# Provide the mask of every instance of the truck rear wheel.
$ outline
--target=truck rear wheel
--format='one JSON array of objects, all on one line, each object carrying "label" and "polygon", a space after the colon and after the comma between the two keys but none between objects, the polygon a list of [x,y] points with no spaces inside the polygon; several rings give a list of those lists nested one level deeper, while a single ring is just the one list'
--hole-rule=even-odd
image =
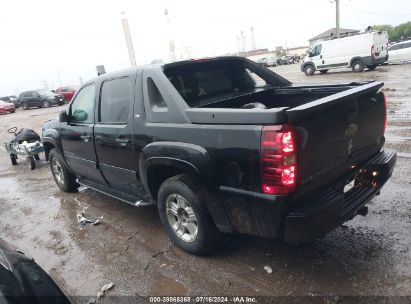
[{"label": "truck rear wheel", "polygon": [[315,70],[314,66],[310,64],[309,64],[305,66],[304,69],[304,73],[308,76],[310,76],[314,74]]},{"label": "truck rear wheel", "polygon": [[75,192],[80,185],[76,182],[75,176],[69,172],[65,165],[62,157],[54,147],[50,152],[49,157],[49,162],[51,171],[54,179],[57,185],[62,191],[67,192]]},{"label": "truck rear wheel", "polygon": [[355,60],[352,64],[352,71],[355,72],[362,72],[364,68],[364,65],[362,61],[360,60]]},{"label": "truck rear wheel", "polygon": [[158,208],[161,221],[170,237],[174,243],[187,252],[198,255],[206,254],[212,250],[221,238],[221,234],[216,227],[205,205],[208,196],[207,191],[192,178],[184,173],[168,179],[161,184],[158,194]]}]

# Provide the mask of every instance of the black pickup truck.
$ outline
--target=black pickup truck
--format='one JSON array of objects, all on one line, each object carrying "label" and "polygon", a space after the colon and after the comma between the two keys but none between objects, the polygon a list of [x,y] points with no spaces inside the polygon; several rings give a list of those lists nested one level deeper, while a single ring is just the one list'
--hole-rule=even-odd
[{"label": "black pickup truck", "polygon": [[310,241],[323,236],[337,226],[359,214],[366,215],[366,205],[379,191],[391,175],[396,161],[396,153],[383,149],[386,120],[386,100],[382,90],[383,83],[375,81],[328,85],[295,85],[268,69],[242,57],[219,57],[148,66],[105,75],[89,81],[76,93],[67,110],[60,111],[59,120],[46,122],[43,127],[43,142],[54,180],[63,191],[74,191],[81,184],[136,206],[147,203],[156,204],[163,224],[172,240],[183,249],[195,254],[202,254],[212,249],[223,233],[239,233],[280,239],[289,242]]}]

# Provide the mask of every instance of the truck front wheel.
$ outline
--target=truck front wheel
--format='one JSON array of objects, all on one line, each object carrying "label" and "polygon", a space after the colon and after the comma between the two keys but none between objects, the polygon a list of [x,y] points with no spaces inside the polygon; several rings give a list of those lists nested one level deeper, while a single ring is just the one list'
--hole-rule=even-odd
[{"label": "truck front wheel", "polygon": [[187,252],[198,255],[206,254],[212,250],[221,238],[221,234],[217,229],[205,205],[207,198],[207,190],[191,177],[185,174],[181,174],[168,179],[161,184],[158,194],[158,208],[161,221],[170,237],[174,243]]},{"label": "truck front wheel", "polygon": [[54,147],[50,152],[49,157],[49,162],[51,171],[54,179],[57,185],[62,191],[67,192],[75,192],[79,186],[75,179],[75,176],[69,172],[65,165],[62,157]]},{"label": "truck front wheel", "polygon": [[309,64],[305,66],[304,69],[304,73],[308,76],[310,76],[314,74],[315,70],[314,66],[310,64]]}]

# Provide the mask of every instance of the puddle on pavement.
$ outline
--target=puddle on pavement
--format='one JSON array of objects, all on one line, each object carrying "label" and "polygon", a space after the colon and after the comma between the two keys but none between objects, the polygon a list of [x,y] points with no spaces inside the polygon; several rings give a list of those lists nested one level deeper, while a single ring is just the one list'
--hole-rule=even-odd
[{"label": "puddle on pavement", "polygon": [[405,158],[411,158],[411,153],[401,152],[397,152],[397,156]]},{"label": "puddle on pavement", "polygon": [[[65,286],[65,291],[72,294],[83,295],[95,294],[101,286],[99,286],[103,276],[103,271],[98,271],[99,267],[89,262],[86,251],[82,250],[73,236],[71,219],[67,220],[62,213],[62,205],[68,203],[63,195],[54,195],[57,189],[49,187],[45,188],[44,180],[41,176],[42,171],[38,171],[38,178],[30,172],[26,178],[19,174],[15,177],[11,177],[6,173],[2,172],[0,176],[0,182],[2,186],[1,204],[0,209],[2,216],[0,237],[34,258],[37,263],[55,279],[60,286]],[[79,277],[87,277],[89,281],[86,285]],[[16,222],[15,217],[23,219]],[[69,286],[64,282],[70,282]]]}]

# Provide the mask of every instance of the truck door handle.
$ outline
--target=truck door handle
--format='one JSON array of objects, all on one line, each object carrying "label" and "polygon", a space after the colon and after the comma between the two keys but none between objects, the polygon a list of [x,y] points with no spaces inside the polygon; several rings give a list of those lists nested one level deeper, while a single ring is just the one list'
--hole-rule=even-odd
[{"label": "truck door handle", "polygon": [[322,57],[324,56],[320,55],[320,59],[324,58]]},{"label": "truck door handle", "polygon": [[129,139],[123,138],[119,138],[115,139],[116,142],[123,143],[128,143],[131,141]]},{"label": "truck door handle", "polygon": [[82,135],[79,137],[85,141],[87,141],[91,139],[91,136],[89,135]]}]

